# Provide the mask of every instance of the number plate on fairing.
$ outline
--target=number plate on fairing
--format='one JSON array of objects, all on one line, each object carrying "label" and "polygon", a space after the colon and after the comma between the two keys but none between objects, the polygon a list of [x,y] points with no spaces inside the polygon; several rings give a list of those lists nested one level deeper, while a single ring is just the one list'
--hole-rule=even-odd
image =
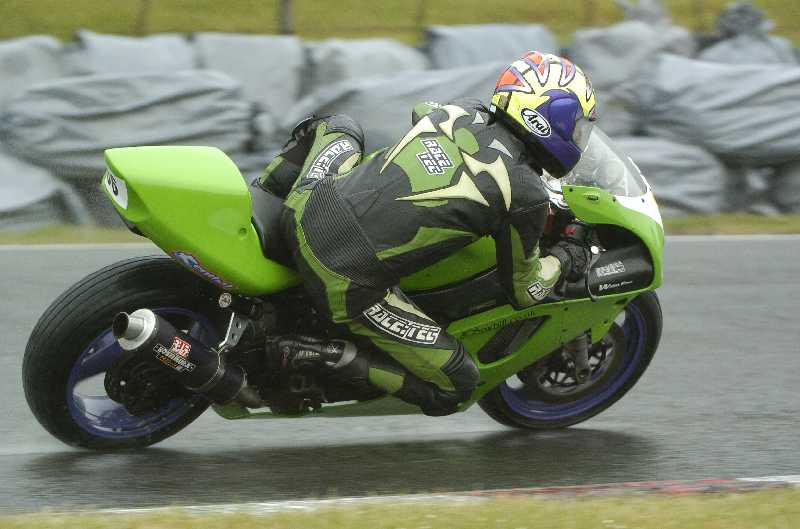
[{"label": "number plate on fairing", "polygon": [[117,177],[109,170],[107,170],[104,176],[103,181],[105,187],[114,202],[123,209],[127,209],[128,205],[128,191],[124,180]]}]

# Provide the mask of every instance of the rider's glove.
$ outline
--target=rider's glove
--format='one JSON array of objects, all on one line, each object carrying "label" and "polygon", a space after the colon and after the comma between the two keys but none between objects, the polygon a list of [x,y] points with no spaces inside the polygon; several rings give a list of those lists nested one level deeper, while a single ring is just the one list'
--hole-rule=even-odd
[{"label": "rider's glove", "polygon": [[573,223],[564,228],[564,239],[560,241],[549,250],[550,255],[555,257],[559,260],[561,267],[561,282],[565,281],[574,282],[579,280],[585,276],[591,259],[591,254],[587,246],[586,239],[588,233],[585,225],[578,223]]}]

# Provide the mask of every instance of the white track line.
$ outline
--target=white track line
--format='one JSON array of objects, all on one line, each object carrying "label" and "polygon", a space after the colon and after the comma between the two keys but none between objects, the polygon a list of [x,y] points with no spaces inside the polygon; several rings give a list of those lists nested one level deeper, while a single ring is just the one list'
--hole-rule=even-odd
[{"label": "white track line", "polygon": [[[116,509],[105,509],[93,512],[97,514],[147,514],[179,511],[195,515],[220,514],[235,514],[260,515],[281,512],[307,512],[329,507],[355,506],[362,505],[441,503],[472,503],[490,500],[494,497],[491,493],[496,492],[499,496],[508,491],[500,490],[496,491],[481,491],[432,494],[393,495],[362,497],[348,497],[312,500],[299,500],[203,505]],[[780,483],[800,485],[800,475],[790,475],[786,476],[776,476],[737,478],[736,481],[751,482]],[[559,489],[567,491],[575,487],[554,487],[548,488],[550,492]],[[488,493],[479,495],[473,492],[483,492]],[[699,480],[697,484],[702,484],[704,480]],[[662,482],[667,485],[672,482]]]},{"label": "white track line", "polygon": [[245,514],[256,515],[292,511],[314,511],[322,508],[363,505],[437,503],[470,503],[489,500],[487,497],[470,496],[455,494],[429,494],[395,495],[364,497],[348,497],[313,500],[298,500],[228,504],[142,508],[120,509],[105,509],[94,512],[98,514],[138,514],[172,512],[176,510],[190,514]]},{"label": "white track line", "polygon": [[796,485],[800,485],[800,475],[790,475],[786,476],[772,476],[760,477],[742,478],[738,478],[739,481],[756,482],[770,482],[787,483]]}]

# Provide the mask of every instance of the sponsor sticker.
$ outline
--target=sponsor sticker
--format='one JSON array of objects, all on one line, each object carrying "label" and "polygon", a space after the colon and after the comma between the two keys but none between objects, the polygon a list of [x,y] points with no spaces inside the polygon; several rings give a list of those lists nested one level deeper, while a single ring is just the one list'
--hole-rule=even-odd
[{"label": "sponsor sticker", "polygon": [[128,205],[128,193],[125,181],[117,177],[107,168],[103,180],[104,186],[115,203],[123,209],[127,209]]},{"label": "sponsor sticker", "polygon": [[546,298],[550,293],[552,289],[543,287],[539,281],[538,281],[528,286],[527,291],[532,298],[536,301],[540,301]]},{"label": "sponsor sticker", "polygon": [[536,110],[528,108],[524,108],[521,112],[523,119],[528,129],[538,136],[541,137],[549,137],[551,134],[551,128],[550,124],[546,118]]},{"label": "sponsor sticker", "polygon": [[491,331],[495,331],[516,322],[534,317],[535,317],[538,309],[531,309],[527,311],[510,318],[498,320],[490,323],[484,326],[472,328],[465,331],[462,335],[464,336],[468,336],[480,334]]},{"label": "sponsor sticker", "polygon": [[623,261],[617,261],[601,267],[596,268],[595,271],[597,277],[605,277],[622,273],[626,271]]},{"label": "sponsor sticker", "polygon": [[195,370],[196,365],[171,349],[168,349],[163,345],[157,342],[153,348],[156,359],[168,367],[178,372],[191,372]]},{"label": "sponsor sticker", "polygon": [[216,285],[224,289],[232,289],[236,288],[234,284],[225,280],[224,279],[203,267],[199,260],[190,253],[181,251],[176,251],[169,254],[173,258],[181,264],[202,277]]},{"label": "sponsor sticker", "polygon": [[437,140],[433,139],[424,139],[420,141],[426,150],[416,155],[417,158],[429,175],[440,175],[444,173],[446,169],[453,167],[453,163]]},{"label": "sponsor sticker", "polygon": [[391,335],[409,342],[430,345],[436,342],[441,332],[441,328],[437,326],[425,325],[415,322],[393,313],[378,303],[363,312],[366,317],[374,326]]},{"label": "sponsor sticker", "polygon": [[332,143],[320,152],[314,160],[304,178],[316,180],[323,179],[329,172],[335,161],[342,155],[349,155],[356,151],[354,145],[347,139],[340,139]]},{"label": "sponsor sticker", "polygon": [[184,358],[187,358],[191,350],[191,344],[184,340],[178,337],[174,337],[170,350],[174,352]]},{"label": "sponsor sticker", "polygon": [[599,288],[599,292],[610,290],[618,289],[633,283],[633,281],[620,281],[622,282],[609,283],[605,283],[601,284]]}]

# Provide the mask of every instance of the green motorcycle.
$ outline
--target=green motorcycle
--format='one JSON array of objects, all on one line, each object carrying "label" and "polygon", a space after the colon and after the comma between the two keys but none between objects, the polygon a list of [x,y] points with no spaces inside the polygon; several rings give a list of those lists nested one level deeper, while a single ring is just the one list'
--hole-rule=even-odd
[{"label": "green motorcycle", "polygon": [[[35,416],[50,433],[67,444],[102,450],[135,448],[154,444],[178,432],[210,407],[226,419],[323,416],[331,417],[409,414],[419,410],[374,388],[358,387],[323,373],[293,372],[267,353],[265,342],[272,336],[294,334],[347,344],[348,337],[317,316],[296,272],[270,258],[280,240],[278,220],[282,201],[258,188],[248,187],[234,163],[221,150],[205,147],[138,147],[107,150],[103,187],[129,228],[155,242],[167,255],[126,259],[93,273],[67,290],[47,309],[32,332],[24,357],[23,376],[26,398]],[[401,280],[401,286],[427,314],[446,324],[449,332],[461,341],[480,369],[481,381],[462,411],[476,403],[502,425],[533,430],[567,427],[593,417],[621,398],[641,377],[658,347],[662,326],[661,308],[654,290],[662,283],[663,226],[653,194],[638,168],[600,131],[595,129],[580,165],[563,180],[543,179],[551,197],[551,218],[541,245],[545,248],[557,241],[562,227],[578,219],[590,227],[586,241],[594,254],[586,278],[566,286],[536,306],[517,311],[506,302],[496,279],[494,241],[482,238],[452,256]],[[213,369],[201,369],[199,359],[214,358]]]}]

